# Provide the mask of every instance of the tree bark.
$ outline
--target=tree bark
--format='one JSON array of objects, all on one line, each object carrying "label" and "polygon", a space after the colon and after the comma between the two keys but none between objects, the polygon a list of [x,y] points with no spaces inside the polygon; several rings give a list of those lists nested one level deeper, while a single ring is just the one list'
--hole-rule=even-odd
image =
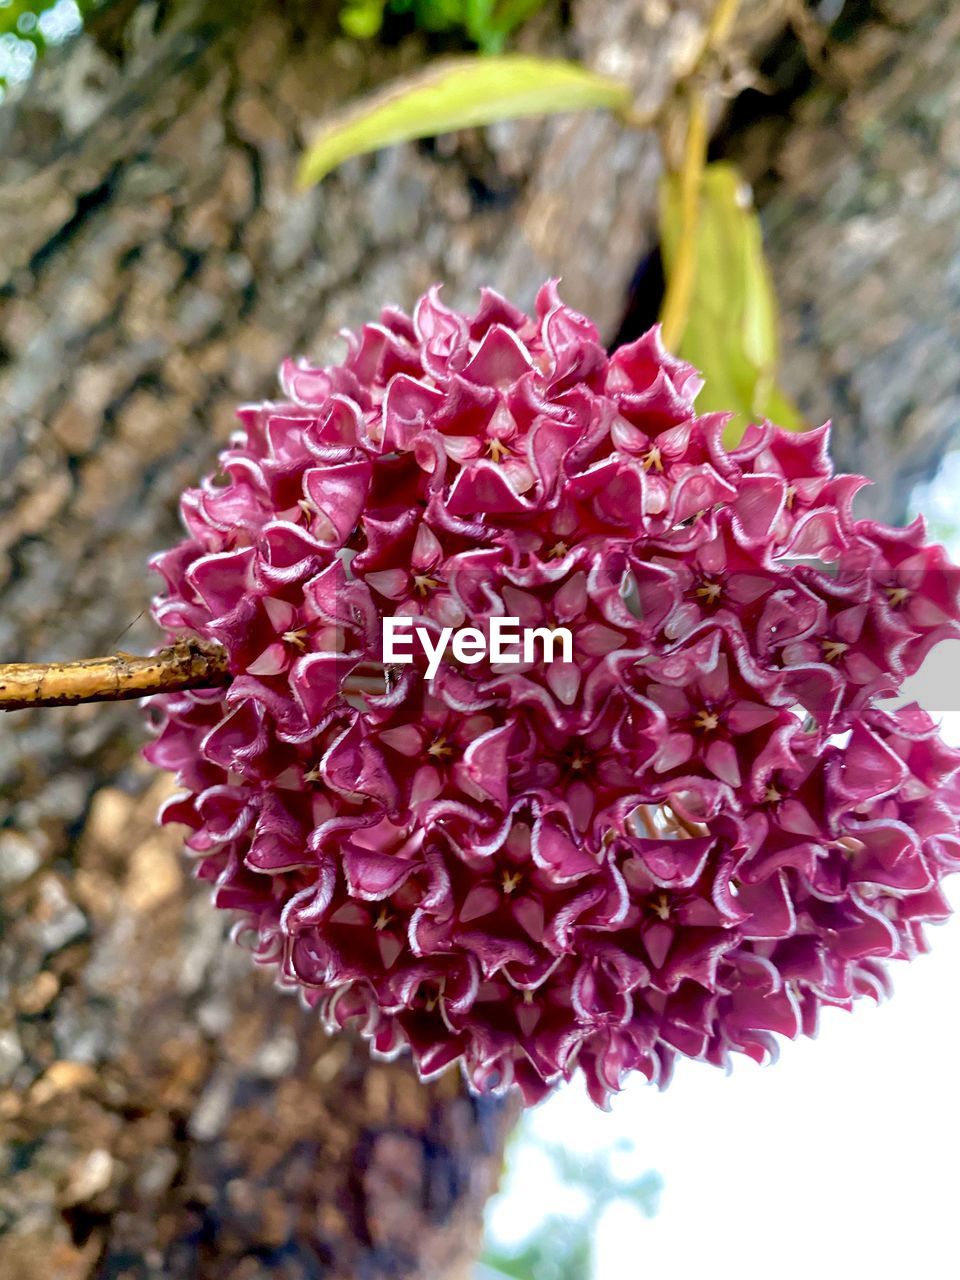
[{"label": "tree bark", "polygon": [[[387,300],[407,305],[436,279],[458,303],[488,282],[527,305],[545,276],[563,274],[565,297],[615,334],[636,264],[651,246],[658,158],[656,140],[598,115],[513,125],[353,162],[317,190],[294,195],[294,167],[314,121],[341,99],[422,59],[422,45],[365,49],[335,37],[334,4],[232,6],[213,0],[144,5],[118,0],[73,47],[45,62],[21,103],[0,112],[0,414],[0,658],[66,659],[153,646],[146,556],[177,538],[176,495],[204,472],[232,428],[236,402],[274,393],[274,370],[284,353],[332,354],[337,328],[373,317]],[[187,882],[175,838],[151,826],[162,785],[137,758],[142,729],[132,708],[102,706],[12,713],[0,738],[0,986],[5,996],[0,1021],[0,1272],[29,1280],[101,1278],[465,1277],[478,1237],[482,1204],[495,1182],[512,1105],[467,1097],[454,1076],[421,1087],[405,1063],[375,1064],[347,1037],[328,1041],[313,1018],[225,939],[223,920]],[[633,81],[641,108],[661,104],[696,58],[709,5],[658,0],[580,1],[566,30],[548,16],[525,37],[541,49],[574,54]],[[748,40],[765,29],[747,19]]]},{"label": "tree bark", "polygon": [[858,499],[858,510],[899,524],[907,516],[912,487],[935,473],[946,449],[960,445],[960,268],[956,230],[960,213],[960,9],[942,0],[886,0],[869,8],[845,39],[833,39],[828,50],[833,83],[817,80],[786,115],[766,118],[754,129],[733,137],[733,154],[770,195],[762,203],[766,243],[784,319],[783,379],[812,422],[834,421],[833,449],[839,467],[869,475],[876,483]]}]

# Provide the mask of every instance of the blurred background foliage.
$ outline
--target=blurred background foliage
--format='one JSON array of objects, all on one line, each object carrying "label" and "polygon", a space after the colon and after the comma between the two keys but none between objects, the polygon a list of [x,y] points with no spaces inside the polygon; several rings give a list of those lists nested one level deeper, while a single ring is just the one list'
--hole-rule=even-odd
[{"label": "blurred background foliage", "polygon": [[[607,1208],[618,1203],[629,1205],[645,1219],[655,1215],[663,1182],[656,1172],[647,1170],[634,1177],[617,1171],[618,1158],[634,1154],[633,1144],[625,1139],[591,1153],[573,1150],[538,1133],[535,1121],[528,1115],[523,1118],[508,1147],[506,1180],[502,1190],[491,1204],[485,1249],[473,1280],[587,1280],[594,1272],[594,1245],[598,1220]],[[521,1238],[498,1231],[497,1200],[505,1200],[515,1206],[524,1202],[523,1189],[529,1191],[531,1175],[556,1207],[549,1212],[537,1212],[537,1206],[527,1202],[529,1229]]]},{"label": "blurred background foliage", "polygon": [[104,4],[105,0],[0,0],[0,102],[9,87],[29,78],[37,58],[47,47],[61,43],[81,30],[85,17]]},{"label": "blurred background foliage", "polygon": [[[487,53],[499,52],[512,34],[529,18],[552,0],[341,0],[341,25],[346,35],[359,39],[399,38],[415,28],[449,40],[460,46],[473,46]],[[112,0],[0,0],[0,102],[9,88],[28,79],[39,56],[49,47],[59,45],[82,29],[86,17]]]},{"label": "blurred background foliage", "polygon": [[343,0],[341,23],[346,33],[366,40],[380,34],[386,23],[398,19],[431,33],[465,36],[467,41],[485,52],[496,52],[502,49],[509,36],[536,11],[544,6],[547,0]]}]

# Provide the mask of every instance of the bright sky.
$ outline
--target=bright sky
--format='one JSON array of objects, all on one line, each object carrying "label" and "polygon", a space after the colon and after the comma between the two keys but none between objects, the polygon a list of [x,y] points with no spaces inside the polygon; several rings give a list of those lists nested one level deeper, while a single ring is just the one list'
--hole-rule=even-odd
[{"label": "bright sky", "polygon": [[[826,1010],[818,1039],[784,1043],[779,1063],[763,1068],[739,1060],[730,1076],[701,1064],[684,1062],[665,1094],[636,1081],[619,1096],[609,1114],[599,1113],[576,1084],[559,1092],[526,1118],[532,1134],[584,1154],[620,1147],[610,1158],[613,1172],[625,1178],[656,1169],[664,1182],[657,1215],[648,1220],[624,1201],[607,1207],[596,1226],[594,1280],[641,1280],[651,1276],[721,1280],[835,1280],[840,1277],[874,1280],[957,1280],[960,1268],[960,920],[927,930],[932,952],[910,964],[893,964],[894,998],[877,1007],[865,999],[854,1013]],[[543,1153],[520,1144],[511,1163],[505,1192],[491,1203],[489,1222],[492,1236],[507,1243],[524,1238],[534,1222],[569,1205],[575,1212],[580,1198],[560,1186]],[[954,644],[943,671],[942,707],[960,707],[960,644]],[[960,746],[960,710],[944,711],[943,736]],[[953,905],[960,910],[959,876],[952,884]]]}]

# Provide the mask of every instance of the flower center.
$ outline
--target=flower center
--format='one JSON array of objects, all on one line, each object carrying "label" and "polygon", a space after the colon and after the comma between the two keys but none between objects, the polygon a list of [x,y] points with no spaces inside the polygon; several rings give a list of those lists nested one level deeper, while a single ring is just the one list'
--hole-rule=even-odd
[{"label": "flower center", "polygon": [[379,932],[384,930],[392,921],[392,917],[386,906],[382,906],[378,915],[374,923],[374,928]]},{"label": "flower center", "polygon": [[448,744],[447,740],[442,736],[438,736],[427,749],[429,755],[436,757],[444,757],[454,754],[454,748]]},{"label": "flower center", "polygon": [[909,597],[911,593],[907,588],[901,587],[887,587],[886,592],[889,604],[892,608],[896,608],[905,602]]},{"label": "flower center", "polygon": [[426,596],[430,590],[434,590],[441,585],[439,580],[427,575],[415,574],[413,580],[415,589],[419,595]]},{"label": "flower center", "polygon": [[498,437],[494,437],[489,440],[487,447],[487,452],[493,461],[499,463],[504,456],[508,455],[510,451],[508,446],[501,441]]},{"label": "flower center", "polygon": [[715,604],[722,593],[722,588],[719,583],[706,581],[696,589],[695,594],[711,605]]},{"label": "flower center", "polygon": [[772,804],[776,804],[782,799],[781,795],[772,783],[767,785],[764,795],[764,802]]},{"label": "flower center", "polygon": [[653,446],[643,458],[642,464],[645,471],[649,471],[651,468],[662,473],[664,469],[662,461],[662,456],[659,447]]},{"label": "flower center", "polygon": [[657,897],[651,904],[651,909],[661,920],[665,921],[669,918],[671,909],[669,899],[666,893],[660,893]]},{"label": "flower center", "polygon": [[708,732],[716,731],[721,719],[717,713],[704,708],[698,714],[694,722],[695,727]]},{"label": "flower center", "polygon": [[503,871],[501,880],[502,890],[507,896],[514,892],[521,882],[522,876],[521,872],[513,872]]},{"label": "flower center", "polygon": [[417,992],[418,999],[422,1000],[424,1009],[428,1012],[433,1012],[436,1008],[444,992],[445,983],[442,979],[435,988],[432,984],[423,983],[419,986]]},{"label": "flower center", "polygon": [[569,545],[560,538],[547,553],[547,558],[556,558],[561,559],[569,552]]},{"label": "flower center", "polygon": [[832,662],[838,660],[849,648],[848,644],[836,640],[822,639],[821,645],[826,663]]},{"label": "flower center", "polygon": [[307,633],[305,629],[297,629],[284,632],[281,639],[286,643],[302,651],[306,650],[306,645]]}]

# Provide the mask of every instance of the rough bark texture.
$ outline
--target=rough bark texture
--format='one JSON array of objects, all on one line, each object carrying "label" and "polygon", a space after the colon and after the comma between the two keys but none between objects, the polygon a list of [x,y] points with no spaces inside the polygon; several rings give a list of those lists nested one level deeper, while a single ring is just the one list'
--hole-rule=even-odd
[{"label": "rough bark texture", "polygon": [[[0,655],[7,660],[75,657],[152,646],[146,555],[176,538],[175,497],[204,471],[231,428],[236,401],[271,394],[277,360],[289,350],[326,354],[329,335],[443,279],[457,302],[488,281],[528,304],[543,277],[563,273],[566,297],[615,332],[633,269],[650,244],[658,159],[655,140],[597,116],[515,126],[353,163],[315,192],[292,194],[293,168],[312,121],[335,101],[423,57],[419,44],[373,53],[332,38],[331,4],[244,6],[194,0],[165,5],[118,2],[95,33],[45,65],[22,104],[0,112],[0,413]],[[26,1280],[80,1280],[84,1277],[456,1277],[466,1273],[484,1200],[496,1176],[510,1108],[465,1097],[455,1077],[421,1088],[405,1064],[375,1065],[345,1037],[334,1042],[224,938],[224,924],[188,882],[174,838],[151,828],[159,785],[135,757],[142,730],[133,708],[87,707],[10,715],[0,733],[0,1125],[0,1273]],[[656,0],[581,1],[566,32],[545,23],[527,38],[631,77],[642,107],[660,102],[697,53],[705,6]]]},{"label": "rough bark texture", "polygon": [[946,0],[887,0],[863,12],[849,41],[830,46],[835,84],[818,83],[784,119],[772,119],[734,140],[734,152],[773,192],[763,209],[768,248],[784,316],[784,380],[812,421],[834,420],[834,451],[840,466],[873,476],[877,487],[862,496],[862,509],[899,523],[906,514],[912,485],[934,473],[946,448],[960,446],[960,164],[960,9]]}]

